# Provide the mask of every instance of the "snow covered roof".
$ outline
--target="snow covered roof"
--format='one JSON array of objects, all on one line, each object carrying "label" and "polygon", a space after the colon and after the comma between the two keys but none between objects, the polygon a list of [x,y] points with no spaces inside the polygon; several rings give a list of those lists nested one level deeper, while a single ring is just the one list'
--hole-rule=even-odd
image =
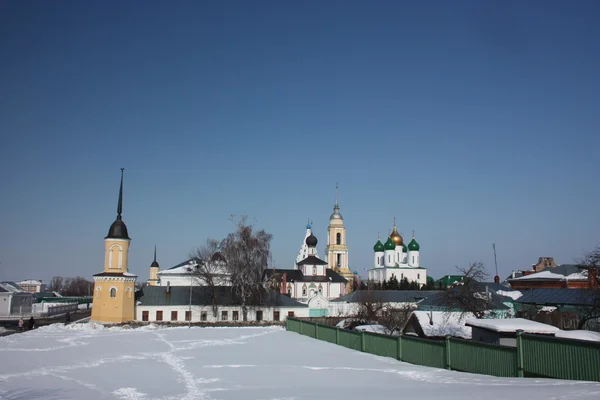
[{"label": "snow covered roof", "polygon": [[526,333],[552,334],[560,330],[559,328],[538,322],[520,318],[514,318],[510,319],[469,319],[466,323],[467,326],[482,328],[497,332],[508,333],[516,332],[518,330],[522,330]]},{"label": "snow covered roof", "polygon": [[42,285],[42,281],[38,280],[37,280],[29,279],[31,280],[26,280],[18,282],[19,285]]},{"label": "snow covered roof", "polygon": [[471,328],[465,325],[466,319],[475,318],[474,314],[468,313],[463,314],[459,312],[424,311],[423,311],[414,311],[411,318],[416,318],[423,331],[424,334],[429,337],[436,337],[453,336],[467,339],[471,339]]},{"label": "snow covered roof", "polygon": [[16,293],[25,292],[19,285],[14,282],[6,281],[0,283],[0,288],[7,292]]},{"label": "snow covered roof", "polygon": [[498,290],[496,293],[501,296],[509,297],[513,299],[513,300],[517,300],[519,298],[523,295],[520,291],[514,290],[512,291]]},{"label": "snow covered roof", "polygon": [[582,330],[562,331],[562,330],[555,333],[555,337],[581,340],[597,342],[600,342],[600,333],[591,331]]},{"label": "snow covered roof", "polygon": [[353,328],[357,331],[373,332],[374,333],[385,334],[387,333],[387,329],[383,326],[381,325],[374,324],[370,325],[360,325]]},{"label": "snow covered roof", "polygon": [[539,272],[510,279],[511,281],[536,280],[588,280],[588,275],[587,270],[581,268],[575,265],[566,264],[556,267],[543,270]]}]

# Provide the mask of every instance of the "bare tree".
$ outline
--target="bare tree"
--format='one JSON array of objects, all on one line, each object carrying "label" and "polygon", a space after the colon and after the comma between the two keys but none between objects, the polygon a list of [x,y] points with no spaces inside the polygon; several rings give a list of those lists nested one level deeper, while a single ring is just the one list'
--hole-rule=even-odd
[{"label": "bare tree", "polygon": [[211,294],[211,299],[213,314],[217,316],[216,291],[216,287],[224,283],[225,277],[227,273],[226,264],[226,259],[219,253],[219,241],[209,238],[204,245],[198,248],[191,254],[191,258],[196,260],[197,266],[192,269],[193,279],[204,286],[208,287]]},{"label": "bare tree", "polygon": [[248,223],[247,216],[243,216],[238,219],[234,216],[230,216],[237,229],[228,235],[222,250],[227,263],[227,267],[234,293],[241,303],[244,321],[247,317],[247,311],[248,301],[254,297],[260,298],[268,287],[267,277],[264,272],[270,258],[270,247],[272,235],[263,230],[255,232],[254,225]]},{"label": "bare tree", "polygon": [[578,325],[578,329],[583,329],[589,321],[597,320],[596,327],[597,330],[600,326],[599,322],[600,318],[600,246],[596,246],[596,248],[585,253],[578,261],[578,267],[585,271],[591,286],[591,295],[589,299],[585,299],[589,305],[587,306],[578,307],[578,313],[580,317]]},{"label": "bare tree", "polygon": [[68,277],[66,278],[62,278],[64,283],[63,285],[61,294],[65,296],[86,296],[91,294],[91,288],[93,287],[93,283],[81,276],[79,276],[72,278]]},{"label": "bare tree", "polygon": [[60,276],[54,276],[51,280],[48,287],[48,290],[52,292],[61,292],[63,288],[64,279]]},{"label": "bare tree", "polygon": [[384,300],[384,293],[370,290],[363,290],[359,292],[358,302],[355,307],[355,312],[347,328],[351,329],[358,325],[369,324],[377,324],[383,327],[386,335],[396,335],[400,333],[408,321],[414,309],[414,307],[409,304],[398,305]]},{"label": "bare tree", "polygon": [[385,328],[386,332],[385,333],[389,335],[399,335],[402,331],[416,307],[409,304],[405,304],[399,307],[394,307],[389,304],[385,305],[381,315],[378,319],[378,323]]},{"label": "bare tree", "polygon": [[467,268],[456,267],[463,279],[441,293],[440,298],[443,305],[447,307],[449,311],[461,312],[461,319],[465,314],[472,313],[478,318],[483,318],[489,307],[492,295],[484,289],[480,283],[488,276],[485,270],[485,265],[481,262],[471,262]]}]

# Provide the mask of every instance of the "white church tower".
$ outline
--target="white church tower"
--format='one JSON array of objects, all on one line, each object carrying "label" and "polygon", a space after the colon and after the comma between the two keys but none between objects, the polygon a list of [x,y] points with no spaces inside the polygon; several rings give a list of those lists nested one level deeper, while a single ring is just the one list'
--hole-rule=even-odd
[{"label": "white church tower", "polygon": [[[308,257],[309,253],[309,248],[307,244],[306,243],[306,239],[310,236],[312,235],[312,228],[310,220],[306,226],[306,233],[303,241],[297,256],[296,261],[294,265],[294,269],[297,269],[297,264],[301,261]],[[315,257],[319,257],[317,248],[315,246],[314,250],[314,254],[313,254]]]},{"label": "white church tower", "polygon": [[414,232],[413,230],[413,236],[411,241],[408,246],[408,254],[407,258],[408,264],[411,267],[415,268],[420,267],[419,253],[420,247],[418,243],[416,242]]}]

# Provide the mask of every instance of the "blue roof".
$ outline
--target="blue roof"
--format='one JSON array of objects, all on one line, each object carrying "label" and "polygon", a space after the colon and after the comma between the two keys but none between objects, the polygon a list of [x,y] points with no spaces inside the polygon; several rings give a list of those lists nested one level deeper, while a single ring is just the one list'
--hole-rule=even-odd
[{"label": "blue roof", "polygon": [[524,294],[515,301],[518,303],[527,304],[550,305],[559,305],[590,306],[594,305],[595,302],[600,302],[600,293],[597,291],[589,289],[563,289],[559,288],[555,289],[547,288],[539,288],[541,289],[520,290]]}]

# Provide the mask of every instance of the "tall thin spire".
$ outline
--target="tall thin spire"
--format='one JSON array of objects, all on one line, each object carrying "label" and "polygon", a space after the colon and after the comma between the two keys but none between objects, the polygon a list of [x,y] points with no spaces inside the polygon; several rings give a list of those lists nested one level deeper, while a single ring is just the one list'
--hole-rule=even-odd
[{"label": "tall thin spire", "polygon": [[415,237],[415,232],[413,229],[412,234],[413,240]]},{"label": "tall thin spire", "polygon": [[123,190],[123,182],[124,168],[121,168],[121,181],[120,186],[118,203],[117,214],[117,220],[122,220],[122,210]]},{"label": "tall thin spire", "polygon": [[396,218],[394,215],[394,220],[393,218],[394,221],[394,225],[393,223],[394,226],[394,230],[396,227]]},{"label": "tall thin spire", "polygon": [[154,261],[155,263],[157,259],[156,254],[156,246],[155,244],[154,251]]},{"label": "tall thin spire", "polygon": [[336,181],[336,188],[335,201],[335,205],[336,207],[339,206],[338,199],[338,184]]}]

